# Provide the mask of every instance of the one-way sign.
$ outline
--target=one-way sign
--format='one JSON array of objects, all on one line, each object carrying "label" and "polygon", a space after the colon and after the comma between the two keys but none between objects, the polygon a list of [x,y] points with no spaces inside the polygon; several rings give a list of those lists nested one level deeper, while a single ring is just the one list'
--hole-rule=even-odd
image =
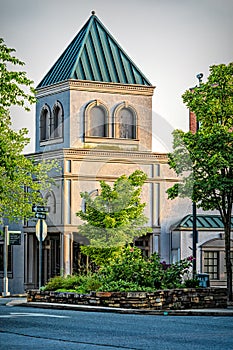
[{"label": "one-way sign", "polygon": [[35,217],[35,218],[40,219],[44,219],[45,221],[46,217],[46,213],[38,212],[36,212]]},{"label": "one-way sign", "polygon": [[50,207],[46,206],[33,205],[32,208],[32,212],[39,213],[48,213],[50,211]]}]

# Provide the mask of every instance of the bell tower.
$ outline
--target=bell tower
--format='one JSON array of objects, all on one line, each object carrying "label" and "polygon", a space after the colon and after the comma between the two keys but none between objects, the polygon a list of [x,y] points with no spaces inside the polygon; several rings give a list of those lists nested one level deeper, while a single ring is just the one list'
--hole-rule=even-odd
[{"label": "bell tower", "polygon": [[[34,157],[37,162],[49,159],[56,159],[60,165],[60,173],[55,175],[56,186],[48,192],[42,194],[50,207],[50,212],[46,221],[48,233],[43,247],[44,275],[44,282],[58,273],[71,274],[77,271],[77,263],[79,259],[80,245],[88,243],[85,237],[79,236],[78,225],[83,224],[75,214],[80,210],[86,210],[80,193],[86,191],[94,195],[98,194],[100,180],[106,181],[110,184],[123,174],[129,175],[137,169],[144,171],[148,175],[148,180],[143,189],[142,200],[147,203],[144,214],[148,217],[148,226],[153,228],[153,232],[141,239],[139,244],[147,255],[158,249],[160,229],[159,224],[160,182],[160,163],[167,162],[164,155],[152,153],[152,97],[155,89],[148,80],[105,27],[93,11],[91,16],[42,80],[37,87],[36,124],[36,150]],[[26,286],[38,287],[37,258],[37,241],[35,235],[35,226],[29,225],[25,227],[26,239]],[[33,270],[28,266],[34,266]]]}]

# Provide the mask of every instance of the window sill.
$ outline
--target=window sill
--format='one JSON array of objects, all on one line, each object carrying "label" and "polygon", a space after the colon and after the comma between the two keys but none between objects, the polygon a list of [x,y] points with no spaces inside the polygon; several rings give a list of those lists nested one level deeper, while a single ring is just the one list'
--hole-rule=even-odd
[{"label": "window sill", "polygon": [[51,139],[40,141],[40,147],[47,146],[47,145],[51,145],[61,143],[63,143],[64,140],[63,137],[59,137],[57,138]]},{"label": "window sill", "polygon": [[117,138],[119,139],[107,137],[101,138],[103,137],[92,137],[86,136],[84,141],[85,143],[85,147],[96,148],[106,148],[111,149],[134,150],[138,150],[139,144],[139,140],[133,139],[123,139]]},{"label": "window sill", "polygon": [[94,142],[94,143],[98,142],[107,143],[111,142],[111,144],[117,143],[130,144],[135,144],[139,143],[139,140],[137,139],[118,138],[105,137],[89,136],[85,136],[85,142]]}]

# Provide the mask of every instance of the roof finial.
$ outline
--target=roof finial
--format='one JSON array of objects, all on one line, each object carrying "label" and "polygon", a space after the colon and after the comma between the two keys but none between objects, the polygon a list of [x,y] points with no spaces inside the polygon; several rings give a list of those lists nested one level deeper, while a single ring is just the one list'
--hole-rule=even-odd
[{"label": "roof finial", "polygon": [[90,13],[93,15],[95,15],[95,11],[94,10]]}]

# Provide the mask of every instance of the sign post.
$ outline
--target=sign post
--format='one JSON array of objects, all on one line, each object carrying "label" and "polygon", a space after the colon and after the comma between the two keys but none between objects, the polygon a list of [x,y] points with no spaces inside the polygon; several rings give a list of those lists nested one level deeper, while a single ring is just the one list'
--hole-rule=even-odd
[{"label": "sign post", "polygon": [[7,273],[8,259],[8,251],[9,239],[8,226],[4,226],[3,231],[4,229],[4,272],[3,285],[3,289],[2,296],[9,296],[10,294],[10,292],[8,292],[8,277]]},{"label": "sign post", "polygon": [[43,263],[42,265],[43,256],[42,243],[46,237],[47,235],[47,225],[45,221],[46,220],[40,219],[37,221],[36,228],[36,235],[39,242],[39,288],[41,288],[42,284],[42,279]]},{"label": "sign post", "polygon": [[39,223],[40,227],[39,244],[39,289],[41,288],[42,284],[42,256],[43,258],[42,253],[42,240],[43,228],[43,224],[42,220],[39,220],[40,224]]},{"label": "sign post", "polygon": [[50,207],[33,205],[32,207],[32,211],[36,213],[35,216],[38,220],[38,221],[36,225],[36,235],[39,241],[39,290],[42,286],[42,280],[43,262],[43,256],[42,243],[45,238],[47,234],[47,226],[45,221],[46,217],[46,213],[50,212]]}]

